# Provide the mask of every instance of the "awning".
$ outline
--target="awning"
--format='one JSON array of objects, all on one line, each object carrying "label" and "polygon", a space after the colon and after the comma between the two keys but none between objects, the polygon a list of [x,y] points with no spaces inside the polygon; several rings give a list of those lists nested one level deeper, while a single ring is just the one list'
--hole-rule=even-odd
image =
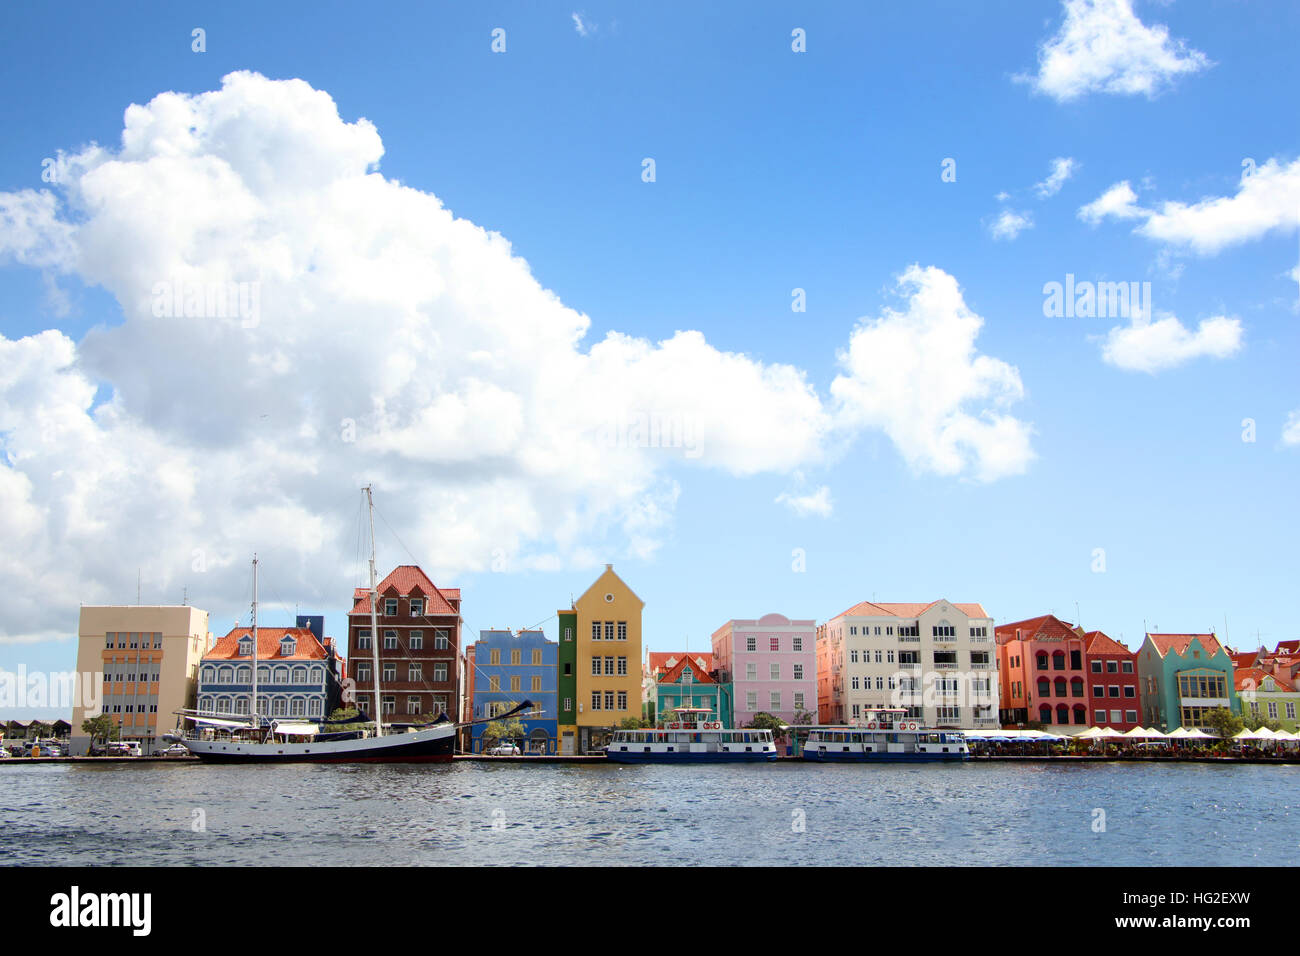
[{"label": "awning", "polygon": [[313,723],[300,721],[272,721],[272,732],[278,734],[313,736],[320,730],[317,725]]}]

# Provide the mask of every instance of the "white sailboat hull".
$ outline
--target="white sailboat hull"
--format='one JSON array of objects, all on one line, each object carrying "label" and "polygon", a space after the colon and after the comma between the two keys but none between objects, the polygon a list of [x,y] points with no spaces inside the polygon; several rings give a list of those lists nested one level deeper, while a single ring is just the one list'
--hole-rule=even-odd
[{"label": "white sailboat hull", "polygon": [[181,739],[181,743],[202,760],[215,763],[360,762],[446,762],[453,758],[456,725],[447,723],[419,731],[345,740],[292,743],[261,743],[224,739]]}]

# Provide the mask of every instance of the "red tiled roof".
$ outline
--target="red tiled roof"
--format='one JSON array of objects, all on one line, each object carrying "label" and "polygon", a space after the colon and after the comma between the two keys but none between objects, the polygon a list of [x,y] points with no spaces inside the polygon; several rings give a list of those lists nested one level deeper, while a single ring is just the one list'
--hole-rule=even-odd
[{"label": "red tiled roof", "polygon": [[[424,616],[457,615],[457,611],[448,601],[460,599],[460,588],[438,588],[418,566],[404,565],[396,568],[377,584],[377,589],[380,595],[408,596],[415,593],[428,599]],[[354,593],[354,603],[351,614],[368,614],[370,610],[369,588],[355,588]]]},{"label": "red tiled roof", "polygon": [[1290,694],[1296,691],[1296,685],[1290,680],[1258,667],[1239,668],[1234,671],[1234,687],[1239,691],[1247,688],[1247,681],[1251,682],[1248,688],[1262,691],[1265,678],[1272,678],[1279,690]]},{"label": "red tiled roof", "polygon": [[1256,667],[1260,653],[1252,651],[1253,652],[1247,652],[1231,653],[1230,656],[1236,669]]},{"label": "red tiled roof", "polygon": [[1185,655],[1192,639],[1197,639],[1211,657],[1216,655],[1222,648],[1214,634],[1155,634],[1147,634],[1163,658],[1171,649],[1181,656]]},{"label": "red tiled roof", "polygon": [[1074,625],[1060,620],[1053,615],[1049,614],[1021,621],[995,626],[994,633],[1000,644],[1017,638],[1017,631],[1021,640],[1057,640],[1082,637],[1079,631]]},{"label": "red tiled roof", "polygon": [[1133,652],[1123,645],[1098,630],[1089,632],[1085,636],[1085,647],[1087,655],[1108,655],[1117,654],[1131,656]]},{"label": "red tiled roof", "polygon": [[1280,656],[1282,655],[1293,656],[1300,654],[1300,640],[1289,640],[1287,641],[1279,641],[1275,649],[1274,654]]},{"label": "red tiled roof", "polygon": [[[835,617],[854,616],[891,616],[901,618],[915,618],[941,601],[934,601],[927,603],[882,603],[865,601],[853,606]],[[952,602],[952,605],[969,617],[986,618],[989,616],[980,604],[962,603]]]},{"label": "red tiled roof", "polygon": [[[309,628],[258,627],[257,655],[259,660],[327,660],[327,652]],[[238,651],[238,641],[243,637],[251,634],[251,627],[236,627],[218,640],[212,650],[203,656],[203,660],[227,660],[240,658]],[[280,653],[282,639],[288,635],[296,640],[295,654],[285,656]]]},{"label": "red tiled roof", "polygon": [[658,683],[676,683],[685,668],[689,666],[694,675],[695,683],[713,684],[717,682],[696,663],[696,657],[703,655],[691,655],[683,657],[669,670],[663,676],[658,678]]},{"label": "red tiled roof", "polygon": [[[687,651],[679,652],[649,652],[649,674],[656,677],[669,669],[668,660],[672,659],[675,664],[680,663],[683,657],[687,656]],[[705,665],[703,669],[706,673],[712,671],[716,666],[712,652],[691,652],[689,655],[693,662],[703,658]]]}]

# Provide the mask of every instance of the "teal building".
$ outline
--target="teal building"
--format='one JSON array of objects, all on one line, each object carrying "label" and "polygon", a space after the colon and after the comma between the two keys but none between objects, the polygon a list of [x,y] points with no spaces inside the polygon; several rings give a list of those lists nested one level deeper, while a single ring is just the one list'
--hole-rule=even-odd
[{"label": "teal building", "polygon": [[1234,662],[1214,634],[1147,634],[1136,655],[1142,711],[1141,724],[1168,733],[1180,727],[1206,729],[1204,714],[1211,709],[1225,708],[1240,715],[1240,703],[1234,689]]}]

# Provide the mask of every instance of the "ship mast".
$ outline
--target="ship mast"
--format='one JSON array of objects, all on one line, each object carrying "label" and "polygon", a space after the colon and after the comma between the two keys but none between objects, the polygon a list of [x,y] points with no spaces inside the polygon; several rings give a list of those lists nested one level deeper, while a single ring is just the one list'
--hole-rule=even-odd
[{"label": "ship mast", "polygon": [[257,581],[258,560],[255,552],[253,559],[253,590],[252,613],[252,697],[250,715],[253,721],[255,732],[260,732],[260,720],[257,716],[258,712],[258,685],[257,680],[258,662]]},{"label": "ship mast", "polygon": [[377,586],[372,485],[368,485],[364,488],[367,498],[370,528],[371,552],[369,564],[370,586],[370,612],[374,685],[375,696],[374,703],[375,736],[383,736],[382,709],[382,702],[380,694],[380,666],[378,650],[379,636],[377,622]]}]

